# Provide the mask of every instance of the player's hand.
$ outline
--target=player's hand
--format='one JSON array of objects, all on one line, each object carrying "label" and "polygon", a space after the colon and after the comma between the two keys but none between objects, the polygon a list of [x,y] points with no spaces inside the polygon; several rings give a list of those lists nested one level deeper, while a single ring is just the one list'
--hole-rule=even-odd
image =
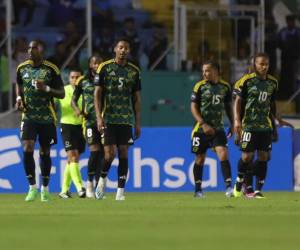
[{"label": "player's hand", "polygon": [[98,131],[102,134],[104,131],[105,126],[106,128],[105,123],[102,117],[100,118],[97,117],[97,125]]},{"label": "player's hand", "polygon": [[134,140],[138,139],[140,137],[141,133],[141,128],[140,124],[136,124],[135,127],[134,136]]},{"label": "player's hand", "polygon": [[234,123],[234,132],[236,135],[236,137],[239,141],[241,137],[242,127],[241,122],[239,120],[235,120]]},{"label": "player's hand", "polygon": [[43,80],[33,80],[35,85],[35,88],[40,91],[47,92],[49,92],[49,86],[46,85]]},{"label": "player's hand", "polygon": [[232,127],[231,126],[228,130],[226,135],[228,139],[231,138],[234,132]]},{"label": "player's hand", "polygon": [[290,123],[286,121],[281,119],[277,119],[278,121],[278,123],[280,127],[283,126],[287,126],[293,128],[295,127]]},{"label": "player's hand", "polygon": [[16,109],[20,111],[24,111],[24,107],[23,102],[21,98],[17,98],[16,100],[16,104],[15,105]]},{"label": "player's hand", "polygon": [[272,136],[272,142],[277,142],[279,138],[277,128],[275,128],[277,127],[273,128],[271,138]]},{"label": "player's hand", "polygon": [[214,135],[215,133],[215,129],[214,129],[210,126],[208,124],[204,123],[202,126],[203,132],[207,135]]}]

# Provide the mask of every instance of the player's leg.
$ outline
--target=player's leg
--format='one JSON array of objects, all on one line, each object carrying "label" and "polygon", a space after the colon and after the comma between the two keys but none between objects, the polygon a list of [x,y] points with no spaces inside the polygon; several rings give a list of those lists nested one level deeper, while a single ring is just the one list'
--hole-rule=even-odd
[{"label": "player's leg", "polygon": [[116,200],[125,200],[124,191],[127,178],[128,170],[128,153],[129,145],[121,145],[117,147],[119,148],[118,149],[119,162],[118,169],[118,186],[116,196]]},{"label": "player's leg", "polygon": [[236,182],[234,188],[234,192],[233,192],[235,197],[239,197],[241,196],[241,192],[242,186],[244,182],[246,173],[252,166],[251,163],[253,159],[254,153],[256,149],[256,134],[252,132],[247,131],[243,131],[242,136],[240,143],[240,149],[242,152],[241,158],[238,162],[238,170]]},{"label": "player's leg", "polygon": [[218,146],[214,148],[219,159],[220,160],[222,173],[226,189],[225,195],[228,197],[232,197],[233,195],[232,182],[231,167],[230,163],[228,159],[228,151],[227,147],[222,146]]},{"label": "player's leg", "polygon": [[256,183],[255,194],[255,198],[264,198],[264,197],[261,191],[264,185],[267,173],[267,165],[270,158],[270,154],[272,147],[272,136],[270,132],[260,132],[258,142],[259,140],[258,155],[258,160],[257,162],[255,171],[256,175]]},{"label": "player's leg", "polygon": [[125,196],[124,193],[128,170],[128,152],[129,146],[133,144],[133,139],[132,126],[126,125],[116,125],[116,140],[118,147],[119,166],[118,167],[118,186],[116,196],[116,200],[125,200]]},{"label": "player's leg", "polygon": [[194,177],[195,187],[194,197],[197,198],[202,198],[203,196],[202,186],[203,172],[204,165],[206,154],[204,153],[200,153],[200,152],[195,155],[195,160],[193,168],[193,173]]},{"label": "player's leg", "polygon": [[196,132],[197,133],[193,133],[191,144],[191,150],[195,155],[195,160],[193,168],[193,173],[194,177],[195,187],[194,197],[196,198],[200,198],[204,197],[203,195],[202,186],[203,170],[206,154],[206,152],[209,147],[210,140],[204,133],[200,133]]},{"label": "player's leg", "polygon": [[87,187],[86,185],[87,191],[87,197],[90,198],[94,198],[94,180],[96,175],[96,171],[98,167],[100,157],[102,156],[100,152],[100,145],[98,144],[93,144],[89,146],[90,154],[88,162],[88,172]]},{"label": "player's leg", "polygon": [[56,128],[54,124],[39,124],[38,127],[38,131],[40,148],[39,152],[40,156],[40,166],[42,179],[41,194],[41,201],[46,202],[48,201],[50,196],[49,193],[49,187],[48,189],[50,178],[51,168],[52,164],[50,154],[50,150],[51,146],[57,144]]},{"label": "player's leg", "polygon": [[107,179],[107,176],[113,160],[114,160],[115,156],[116,156],[117,148],[116,144],[112,144],[114,145],[105,145],[104,148],[104,156],[103,167],[101,171],[100,177],[95,191],[95,195],[96,199],[103,199],[103,198],[105,195],[105,191]]},{"label": "player's leg", "polygon": [[[87,176],[88,174],[87,187],[87,197],[90,198],[94,198],[94,179],[97,184],[100,176],[100,173],[101,163],[103,159],[103,150],[101,146],[101,135],[99,131],[98,132],[97,127],[93,126],[95,127],[88,127],[86,130],[86,134],[87,142],[89,146],[90,153],[88,163],[88,171]],[[96,173],[98,177],[96,179]]]},{"label": "player's leg", "polygon": [[232,197],[233,195],[232,183],[231,166],[229,161],[227,143],[227,138],[225,132],[226,131],[217,131],[215,136],[212,141],[212,145],[214,148],[219,160],[220,160],[222,173],[226,189],[225,195],[228,197]]},{"label": "player's leg", "polygon": [[35,168],[35,163],[33,155],[34,151],[34,147],[37,134],[37,130],[35,125],[34,123],[22,122],[21,125],[21,131],[20,131],[23,147],[23,164],[26,176],[29,183],[29,190],[27,196],[26,195],[25,201],[34,201],[38,194],[36,183]]},{"label": "player's leg", "polygon": [[69,164],[70,174],[73,182],[75,186],[77,191],[80,198],[85,198],[86,194],[85,187],[84,189],[83,184],[79,166],[79,161],[80,155],[78,150],[74,149],[67,151],[68,161],[70,162]]}]

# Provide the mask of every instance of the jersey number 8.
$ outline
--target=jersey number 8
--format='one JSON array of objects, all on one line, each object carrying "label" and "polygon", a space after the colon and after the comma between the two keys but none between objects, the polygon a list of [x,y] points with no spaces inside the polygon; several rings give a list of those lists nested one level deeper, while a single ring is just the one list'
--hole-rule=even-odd
[{"label": "jersey number 8", "polygon": [[93,129],[89,128],[87,130],[87,137],[92,137],[92,130]]}]

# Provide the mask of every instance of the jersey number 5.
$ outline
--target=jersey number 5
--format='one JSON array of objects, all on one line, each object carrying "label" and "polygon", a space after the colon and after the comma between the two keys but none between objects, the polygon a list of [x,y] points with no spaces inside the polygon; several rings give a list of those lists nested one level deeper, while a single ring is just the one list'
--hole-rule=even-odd
[{"label": "jersey number 5", "polygon": [[121,89],[123,87],[124,83],[124,77],[120,77],[119,80],[118,88]]}]

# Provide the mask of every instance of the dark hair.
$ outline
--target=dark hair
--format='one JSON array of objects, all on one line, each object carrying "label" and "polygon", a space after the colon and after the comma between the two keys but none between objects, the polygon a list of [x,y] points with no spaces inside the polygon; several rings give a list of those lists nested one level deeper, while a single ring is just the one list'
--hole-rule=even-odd
[{"label": "dark hair", "polygon": [[103,60],[103,58],[99,53],[95,53],[91,55],[88,59],[88,64],[90,64],[92,58],[97,58],[95,59]]},{"label": "dark hair", "polygon": [[255,64],[255,62],[258,57],[262,57],[268,59],[269,61],[269,55],[267,53],[261,52],[259,52],[256,54],[255,55],[253,58],[253,64]]},{"label": "dark hair", "polygon": [[219,63],[215,62],[217,61],[207,60],[209,61],[206,61],[202,64],[205,65],[209,65],[213,68],[218,71],[219,74],[220,72],[220,67]]},{"label": "dark hair", "polygon": [[286,21],[295,21],[296,20],[296,16],[294,15],[287,15],[286,17]]},{"label": "dark hair", "polygon": [[69,70],[69,74],[72,72],[81,72],[79,73],[83,74],[83,72],[81,68],[76,66],[72,67],[70,67]]},{"label": "dark hair", "polygon": [[115,41],[114,47],[116,47],[117,46],[119,42],[125,42],[129,44],[130,47],[131,43],[130,40],[126,37],[118,37]]},{"label": "dark hair", "polygon": [[36,42],[39,46],[43,47],[42,48],[44,52],[46,48],[46,44],[43,40],[39,39],[34,39],[30,42]]}]

